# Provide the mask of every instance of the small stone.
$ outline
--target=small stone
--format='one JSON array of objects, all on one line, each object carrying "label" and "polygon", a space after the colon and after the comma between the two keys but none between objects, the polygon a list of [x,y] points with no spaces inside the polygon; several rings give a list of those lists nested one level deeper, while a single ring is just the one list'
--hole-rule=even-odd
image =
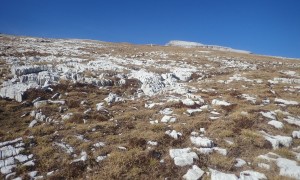
[{"label": "small stone", "polygon": [[37,124],[37,120],[32,120],[34,121],[31,121],[28,127],[31,128]]}]

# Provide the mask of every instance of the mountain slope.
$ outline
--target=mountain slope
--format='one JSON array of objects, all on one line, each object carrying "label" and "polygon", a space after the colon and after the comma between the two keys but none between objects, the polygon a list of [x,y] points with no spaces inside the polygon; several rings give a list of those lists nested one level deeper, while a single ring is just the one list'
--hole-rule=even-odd
[{"label": "mountain slope", "polygon": [[245,53],[208,47],[197,44],[188,48],[176,46],[154,46],[104,42],[88,40],[54,39],[0,35],[0,65],[1,71],[0,104],[0,160],[1,178],[8,179],[19,177],[25,178],[62,179],[178,179],[182,178],[189,179],[238,178],[269,179],[300,178],[299,156],[300,134],[299,130],[300,122],[300,61]]}]

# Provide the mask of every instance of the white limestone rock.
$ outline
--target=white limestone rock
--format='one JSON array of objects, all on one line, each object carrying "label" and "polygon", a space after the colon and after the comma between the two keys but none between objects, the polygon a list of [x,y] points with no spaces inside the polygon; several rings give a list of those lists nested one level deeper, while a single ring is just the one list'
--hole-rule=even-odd
[{"label": "white limestone rock", "polygon": [[106,156],[97,156],[96,161],[97,162],[99,163],[100,162],[106,159],[108,157]]},{"label": "white limestone rock", "polygon": [[141,70],[137,71],[132,71],[130,78],[135,78],[141,81],[142,83],[142,84],[141,88],[146,95],[151,96],[155,95],[156,94],[162,90],[165,86],[165,85],[162,80],[163,80],[161,76],[157,74],[149,72],[147,72],[144,70]]},{"label": "white limestone rock", "polygon": [[41,100],[43,101],[38,101],[34,103],[34,107],[38,109],[39,108],[48,104],[48,101],[46,100]]},{"label": "white limestone rock", "polygon": [[33,104],[36,102],[41,100],[41,97],[38,97],[32,101],[32,105]]},{"label": "white limestone rock", "polygon": [[4,83],[3,82],[2,87],[0,90],[0,96],[3,98],[15,99],[18,102],[22,102],[25,91],[29,89],[30,88],[34,88],[38,87],[38,85],[33,83],[28,85],[23,83],[18,83],[14,84],[10,83]]},{"label": "white limestone rock", "polygon": [[171,123],[176,122],[176,118],[172,116],[166,115],[161,119],[161,123],[162,122],[166,123],[171,122]]},{"label": "white limestone rock", "polygon": [[192,99],[187,98],[183,100],[182,99],[182,103],[187,106],[192,106],[196,104]]},{"label": "white limestone rock", "polygon": [[48,66],[44,65],[38,66],[39,65],[34,65],[32,66],[13,66],[11,67],[11,71],[13,75],[19,76],[27,74],[35,73],[39,73],[39,72],[48,70]]},{"label": "white limestone rock", "polygon": [[98,111],[102,111],[102,110],[106,111],[104,107],[104,103],[102,101],[101,103],[97,103],[96,106],[96,110]]},{"label": "white limestone rock", "polygon": [[290,124],[296,125],[300,127],[300,118],[293,117],[291,116],[287,116],[289,117],[282,119],[285,121],[289,123]]},{"label": "white limestone rock", "polygon": [[27,174],[32,178],[33,178],[37,175],[38,171],[32,171]]},{"label": "white limestone rock", "polygon": [[280,156],[274,153],[270,152],[268,152],[268,153],[263,155],[259,155],[257,158],[265,160],[269,162],[274,161],[278,158],[280,157]]},{"label": "white limestone rock", "polygon": [[238,177],[236,175],[232,174],[228,174],[212,169],[209,168],[209,170],[211,173],[211,180],[238,180]]},{"label": "white limestone rock", "polygon": [[297,105],[300,104],[296,101],[291,101],[278,98],[275,98],[274,102],[279,104],[290,105]]},{"label": "white limestone rock", "polygon": [[207,155],[213,153],[213,149],[211,148],[195,148],[195,150],[197,150],[200,154],[204,154]]},{"label": "white limestone rock", "polygon": [[116,102],[124,101],[122,100],[124,99],[115,94],[111,93],[108,95],[109,96],[104,99],[108,104],[110,104]]},{"label": "white limestone rock", "polygon": [[267,178],[263,173],[255,172],[257,171],[248,170],[246,171],[244,171],[240,172],[240,176],[239,180],[266,180]]},{"label": "white limestone rock", "polygon": [[205,128],[201,128],[198,130],[202,133],[205,133],[206,132]]},{"label": "white limestone rock", "polygon": [[157,106],[162,105],[164,104],[162,103],[148,103],[150,104],[145,104],[145,108],[150,108],[148,109],[154,108],[152,107],[159,105]]},{"label": "white limestone rock", "polygon": [[248,101],[249,101],[253,104],[257,103],[256,102],[256,97],[254,97],[248,94],[242,94],[241,97],[247,100]]},{"label": "white limestone rock", "polygon": [[158,144],[158,142],[152,141],[148,141],[147,144],[153,146],[157,146]]},{"label": "white limestone rock", "polygon": [[300,131],[293,131],[292,133],[292,137],[298,139],[300,138]]},{"label": "white limestone rock", "polygon": [[35,166],[34,160],[29,160],[31,161],[28,161],[22,164],[22,166]]},{"label": "white limestone rock", "polygon": [[212,141],[209,139],[205,137],[197,137],[191,136],[190,139],[192,143],[198,147],[204,147],[209,148],[213,147],[213,141]]},{"label": "white limestone rock", "polygon": [[292,143],[292,137],[278,135],[274,136],[267,133],[263,131],[260,131],[260,132],[267,141],[269,141],[272,145],[273,149],[275,149],[279,148],[279,145],[284,145],[282,146],[289,147]]},{"label": "white limestone rock", "polygon": [[[13,177],[15,177],[16,173],[17,172],[13,172],[8,174],[5,176],[5,179],[13,179]],[[15,180],[16,180],[16,178],[14,179]]]},{"label": "white limestone rock", "polygon": [[10,141],[0,142],[0,147],[15,143],[22,141],[23,140],[21,137]]},{"label": "white limestone rock", "polygon": [[160,111],[160,113],[164,115],[171,115],[173,112],[174,111],[170,108],[166,108]]},{"label": "white limestone rock", "polygon": [[273,126],[278,129],[282,129],[284,125],[283,124],[282,122],[274,120],[272,120],[268,122],[268,124]]},{"label": "white limestone rock", "polygon": [[31,121],[28,127],[31,128],[37,124],[37,120],[32,120],[34,121]]},{"label": "white limestone rock", "polygon": [[62,120],[69,120],[73,115],[73,113],[66,113],[68,114],[61,115]]},{"label": "white limestone rock", "polygon": [[236,164],[234,166],[239,168],[244,166],[245,164],[246,166],[246,161],[240,158],[236,158]]},{"label": "white limestone rock", "polygon": [[105,143],[103,142],[98,142],[94,144],[93,145],[93,146],[99,148],[100,147],[104,147],[105,145]]},{"label": "white limestone rock", "polygon": [[30,159],[29,156],[21,154],[19,154],[13,157],[18,161],[21,162],[21,163],[29,160]]},{"label": "white limestone rock", "polygon": [[5,166],[0,169],[0,172],[4,175],[6,175],[12,173],[12,169],[16,167],[16,165],[8,165],[10,166]]},{"label": "white limestone rock", "polygon": [[257,163],[258,167],[268,170],[270,170],[271,166],[269,164],[263,163],[258,163],[258,165]]},{"label": "white limestone rock", "polygon": [[66,153],[71,154],[74,152],[74,148],[67,144],[63,142],[62,143],[54,142],[54,145],[56,145],[62,148]]},{"label": "white limestone rock", "polygon": [[86,161],[88,157],[86,152],[84,151],[82,151],[79,158],[76,159],[71,162],[73,162]]},{"label": "white limestone rock", "polygon": [[10,157],[3,160],[0,160],[0,168],[7,166],[14,165],[15,163],[14,157]]},{"label": "white limestone rock", "polygon": [[[205,100],[199,95],[191,94],[192,93],[187,93],[186,96],[187,97],[186,100],[188,99],[192,99],[191,100],[195,102],[193,103],[200,105],[204,105],[205,104]],[[196,93],[198,90],[195,90]]]},{"label": "white limestone rock", "polygon": [[184,68],[176,68],[173,72],[176,77],[182,81],[184,81],[185,82],[190,80],[192,75],[194,71],[192,69]]},{"label": "white limestone rock", "polygon": [[222,100],[215,99],[213,100],[212,101],[212,105],[216,105],[225,106],[230,106],[231,104],[227,102]]},{"label": "white limestone rock", "polygon": [[191,151],[191,148],[185,148],[183,149],[171,149],[170,148],[169,153],[172,159],[174,159],[175,166],[176,165],[181,167],[193,164],[194,159],[198,160],[199,158],[196,153]]},{"label": "white limestone rock", "polygon": [[174,130],[170,131],[172,130],[169,130],[164,133],[175,139],[178,139],[181,135],[182,137],[182,133],[178,132]]},{"label": "white limestone rock", "polygon": [[41,86],[44,87],[45,87],[53,83],[54,82],[58,82],[60,78],[58,74],[56,72],[42,71],[37,74],[37,79],[36,83]]},{"label": "white limestone rock", "polygon": [[202,109],[187,109],[187,113],[190,115],[194,115],[193,114],[198,112],[202,112]]},{"label": "white limestone rock", "polygon": [[111,80],[109,79],[99,78],[101,79],[93,78],[84,78],[84,80],[86,83],[101,87],[109,86],[113,86],[114,84],[115,83]]},{"label": "white limestone rock", "polygon": [[299,164],[295,161],[283,158],[278,158],[276,161],[277,166],[280,168],[280,175],[289,177],[297,179],[300,179],[300,166],[297,165]]},{"label": "white limestone rock", "polygon": [[264,117],[274,120],[276,120],[276,113],[271,111],[267,112],[260,112]]},{"label": "white limestone rock", "polygon": [[212,149],[216,152],[224,156],[228,155],[227,154],[227,150],[223,148],[217,147],[213,147]]},{"label": "white limestone rock", "polygon": [[193,165],[191,169],[189,169],[187,173],[183,176],[183,179],[190,180],[197,180],[201,178],[203,175],[204,173],[205,172],[196,165]]},{"label": "white limestone rock", "polygon": [[60,93],[56,93],[50,98],[53,99],[57,99],[60,95]]},{"label": "white limestone rock", "polygon": [[52,100],[48,100],[46,101],[50,104],[58,104],[63,105],[67,102],[66,101],[62,100],[54,100],[56,101]]}]

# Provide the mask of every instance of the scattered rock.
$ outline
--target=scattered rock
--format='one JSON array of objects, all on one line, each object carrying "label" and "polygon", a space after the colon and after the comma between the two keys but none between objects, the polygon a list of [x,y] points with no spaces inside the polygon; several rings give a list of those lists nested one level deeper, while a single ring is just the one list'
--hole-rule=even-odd
[{"label": "scattered rock", "polygon": [[117,95],[112,93],[110,93],[107,98],[103,99],[109,104],[111,104],[111,103],[123,101],[123,99]]},{"label": "scattered rock", "polygon": [[182,133],[178,132],[177,132],[174,130],[170,131],[172,130],[169,130],[164,133],[175,139],[178,139],[181,135],[182,137]]},{"label": "scattered rock", "polygon": [[292,137],[284,136],[279,135],[273,136],[263,131],[260,131],[261,133],[267,141],[269,141],[272,145],[273,149],[275,149],[279,148],[280,145],[287,147],[289,147],[292,143]]},{"label": "scattered rock", "polygon": [[69,145],[63,142],[62,143],[54,142],[54,145],[56,145],[62,148],[65,152],[69,154],[73,154],[74,150],[73,147],[72,147]]},{"label": "scattered rock", "polygon": [[258,163],[258,167],[268,170],[270,170],[270,168],[271,168],[269,164],[263,163]]},{"label": "scattered rock", "polygon": [[183,179],[190,180],[197,180],[203,176],[204,173],[205,172],[196,165],[193,165],[191,169],[189,169],[187,173],[183,176]]},{"label": "scattered rock", "polygon": [[62,120],[69,120],[73,115],[73,113],[68,113],[64,115],[61,115]]},{"label": "scattered rock", "polygon": [[167,123],[170,122],[172,123],[176,121],[176,118],[172,116],[165,115],[161,120],[161,122]]},{"label": "scattered rock", "polygon": [[289,123],[290,124],[296,125],[300,127],[300,118],[293,117],[291,116],[287,116],[289,117],[282,119],[285,121]]},{"label": "scattered rock", "polygon": [[28,127],[31,128],[37,124],[37,120],[32,120],[34,121],[31,121]]},{"label": "scattered rock", "polygon": [[34,107],[37,109],[48,104],[48,101],[47,100],[43,100],[41,101],[37,101],[34,103]]},{"label": "scattered rock", "polygon": [[244,166],[245,164],[246,166],[246,161],[244,161],[244,160],[240,158],[236,158],[236,164],[234,166],[239,168]]},{"label": "scattered rock", "polygon": [[238,180],[237,176],[233,174],[228,174],[212,169],[209,168],[209,169],[211,173],[211,180]]},{"label": "scattered rock", "polygon": [[72,162],[86,161],[87,160],[87,156],[88,157],[86,152],[84,151],[82,151],[79,158],[76,159],[71,162],[74,163]]},{"label": "scattered rock", "polygon": [[292,178],[299,179],[300,175],[300,166],[297,165],[299,164],[295,161],[283,158],[278,158],[276,161],[277,166],[280,168],[280,172],[279,174],[283,176],[291,177]]},{"label": "scattered rock", "polygon": [[274,120],[276,120],[276,113],[274,112],[261,112],[262,115],[267,118]]},{"label": "scattered rock", "polygon": [[215,99],[213,100],[212,101],[212,105],[216,105],[225,106],[230,106],[231,104],[225,101]]},{"label": "scattered rock", "polygon": [[11,69],[12,74],[18,76],[26,75],[27,74],[38,73],[42,71],[46,71],[48,70],[48,66],[42,65],[43,66],[34,65],[32,66],[12,66]]},{"label": "scattered rock", "polygon": [[209,148],[213,147],[213,141],[212,141],[209,139],[205,137],[195,137],[191,136],[190,139],[192,143],[198,147],[205,147]]},{"label": "scattered rock", "polygon": [[268,124],[273,126],[278,129],[282,129],[284,125],[283,124],[282,122],[274,120],[272,120],[268,122]]},{"label": "scattered rock", "polygon": [[153,146],[157,146],[158,144],[158,142],[152,141],[148,141],[147,144]]},{"label": "scattered rock", "polygon": [[190,148],[186,148],[182,149],[171,149],[170,148],[169,153],[172,159],[174,159],[174,161],[175,165],[180,166],[185,166],[193,164],[194,159],[198,160],[199,159],[196,153],[194,152],[192,152]]},{"label": "scattered rock", "polygon": [[182,103],[187,106],[192,106],[196,104],[194,101],[188,98],[183,100],[182,99]]},{"label": "scattered rock", "polygon": [[100,162],[106,159],[108,157],[106,156],[97,156],[96,161],[96,162]]},{"label": "scattered rock", "polygon": [[290,105],[298,105],[299,103],[295,101],[291,101],[278,98],[275,98],[274,102],[279,104]]},{"label": "scattered rock", "polygon": [[300,131],[293,131],[292,133],[292,137],[295,138],[299,139],[300,137]]},{"label": "scattered rock", "polygon": [[105,145],[105,143],[103,142],[99,142],[94,144],[93,145],[93,146],[99,148],[100,147],[104,147]]},{"label": "scattered rock", "polygon": [[253,180],[251,179],[255,180],[253,179],[258,180],[265,180],[268,178],[263,174],[255,171],[249,170],[241,172],[240,171],[240,176],[239,180]]},{"label": "scattered rock", "polygon": [[165,108],[165,109],[160,111],[161,114],[166,115],[171,115],[173,112],[173,110],[169,108]]},{"label": "scattered rock", "polygon": [[193,114],[198,112],[202,112],[202,110],[200,109],[187,109],[187,113],[190,115],[194,115]]}]

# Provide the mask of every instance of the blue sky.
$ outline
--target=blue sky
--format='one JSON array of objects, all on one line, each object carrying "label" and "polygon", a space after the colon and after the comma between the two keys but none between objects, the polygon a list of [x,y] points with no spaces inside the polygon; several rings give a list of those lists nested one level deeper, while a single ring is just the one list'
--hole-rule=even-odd
[{"label": "blue sky", "polygon": [[170,40],[182,40],[193,41],[208,44],[222,45],[251,51],[260,54],[300,58],[300,0],[294,0],[183,0],[81,0],[4,0],[0,0],[0,32],[8,34],[24,35],[44,37],[77,38],[93,39],[114,42],[127,42],[141,44],[151,43],[158,44],[164,44]]}]

